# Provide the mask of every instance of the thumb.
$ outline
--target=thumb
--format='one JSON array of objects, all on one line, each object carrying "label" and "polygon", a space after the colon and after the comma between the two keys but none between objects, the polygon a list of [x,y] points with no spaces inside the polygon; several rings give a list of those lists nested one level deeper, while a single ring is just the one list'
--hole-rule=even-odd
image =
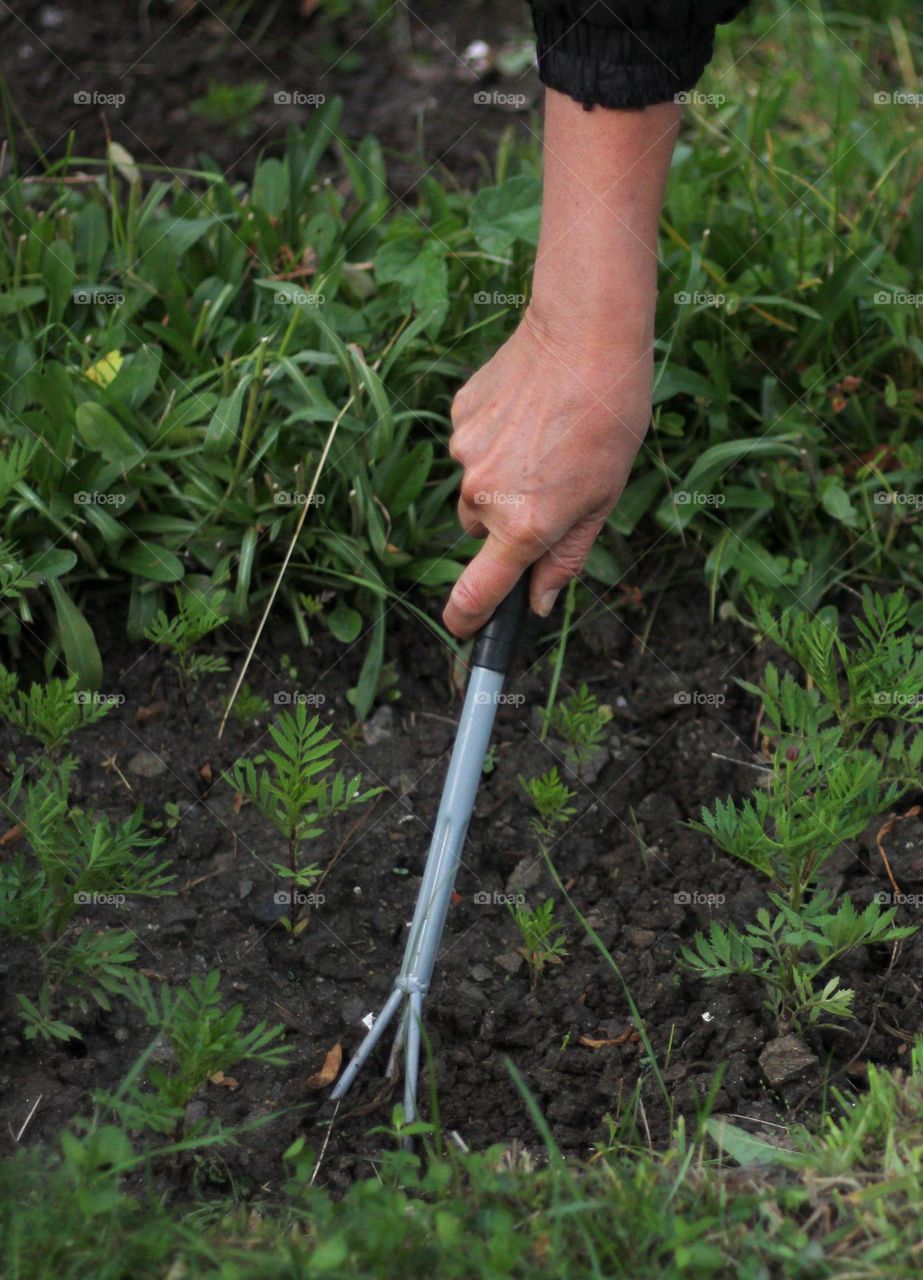
[{"label": "thumb", "polygon": [[561,589],[582,570],[594,542],[605,520],[593,517],[580,520],[552,547],[548,549],[534,565],[531,577],[530,602],[533,612],[543,617],[548,616]]}]

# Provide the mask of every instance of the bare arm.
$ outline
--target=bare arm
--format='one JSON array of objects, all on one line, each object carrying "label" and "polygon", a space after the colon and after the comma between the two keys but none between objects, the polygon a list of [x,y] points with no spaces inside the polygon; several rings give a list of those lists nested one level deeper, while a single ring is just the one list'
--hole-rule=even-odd
[{"label": "bare arm", "polygon": [[650,419],[659,212],[682,108],[670,101],[638,110],[585,110],[569,97],[549,88],[546,97],[542,223],[530,303],[516,332],[459,392],[453,404],[450,452],[463,468],[459,516],[464,529],[487,540],[457,581],[443,615],[447,627],[461,637],[476,631],[530,564],[532,609],[547,616],[560,589],[581,570],[595,538],[620,495]]}]

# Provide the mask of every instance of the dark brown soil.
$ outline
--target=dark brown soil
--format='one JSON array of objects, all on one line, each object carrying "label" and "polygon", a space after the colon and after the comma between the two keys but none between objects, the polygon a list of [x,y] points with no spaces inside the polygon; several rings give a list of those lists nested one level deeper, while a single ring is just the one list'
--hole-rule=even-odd
[{"label": "dark brown soil", "polygon": [[[322,4],[306,19],[297,0],[265,5],[139,3],[23,0],[15,6],[0,6],[0,44],[4,48],[3,70],[19,119],[14,135],[22,173],[40,173],[39,156],[61,157],[75,129],[74,156],[104,157],[106,131],[141,164],[200,169],[206,155],[225,173],[247,176],[261,152],[280,150],[288,126],[307,122],[315,108],[305,102],[276,103],[275,94],[341,96],[345,104],[339,138],[350,141],[374,132],[385,148],[393,193],[401,197],[434,165],[468,182],[494,154],[499,137],[512,123],[524,131],[539,100],[540,88],[533,69],[476,74],[462,56],[473,39],[489,42],[491,55],[523,47],[531,28],[523,0],[444,2],[394,6],[390,19],[372,23],[363,5],[352,5],[349,15],[333,21]],[[227,85],[263,84],[264,88],[252,110],[227,122],[207,118],[195,107],[212,82]],[[475,102],[475,92],[487,93],[489,100]],[[247,10],[234,21],[233,10]]]},{"label": "dark brown soil", "polygon": [[[305,933],[295,942],[271,922],[275,881],[267,865],[283,854],[271,829],[248,807],[238,814],[220,774],[239,754],[263,746],[268,715],[216,738],[224,691],[215,683],[198,687],[185,713],[159,653],[141,648],[125,651],[117,618],[106,643],[107,692],[124,694],[124,704],[76,739],[81,803],[124,816],[140,801],[152,819],[172,800],[183,815],[163,846],[175,866],[178,895],[158,901],[130,898],[123,909],[91,908],[76,924],[119,925],[136,933],[141,967],[174,982],[218,967],[227,999],[244,1003],[247,1024],[284,1021],[294,1054],[285,1070],[240,1064],[237,1090],[207,1085],[204,1113],[233,1126],[286,1107],[294,1108],[206,1166],[213,1178],[232,1175],[241,1191],[278,1186],[282,1151],[302,1132],[316,1150],[323,1139],[315,1116],[323,1094],[305,1092],[305,1082],[337,1042],[350,1054],[363,1034],[362,1017],[383,1004],[400,959],[459,709],[447,654],[418,624],[397,620],[388,647],[399,663],[401,693],[387,737],[370,746],[351,730],[341,763],[386,789],[373,809],[353,810],[316,842],[316,862],[332,866]],[[858,992],[855,1023],[811,1041],[820,1063],[782,1091],[769,1091],[757,1059],[775,1033],[754,986],[693,981],[677,967],[677,949],[712,918],[743,921],[764,901],[762,883],[682,824],[716,796],[748,790],[754,783],[755,702],[732,679],[755,677],[764,658],[733,623],[710,624],[703,590],[685,587],[661,598],[654,617],[617,596],[571,640],[565,670],[573,680],[586,679],[615,713],[602,770],[590,784],[574,780],[579,815],[552,853],[574,900],[610,950],[643,1018],[676,1111],[692,1118],[720,1063],[727,1065],[715,1103],[718,1111],[783,1123],[820,1105],[825,1078],[843,1085],[854,1057],[897,1065],[921,1022],[918,984],[923,938],[849,958],[841,973]],[[585,1154],[606,1137],[605,1115],[618,1116],[643,1078],[644,1122],[654,1143],[666,1138],[670,1111],[635,1037],[593,1049],[580,1041],[618,1039],[633,1026],[622,983],[562,902],[569,955],[532,990],[509,912],[502,903],[481,905],[475,896],[523,889],[531,904],[555,889],[538,859],[517,780],[562,764],[561,743],[539,741],[535,725],[549,676],[536,631],[523,644],[518,675],[509,687],[526,702],[500,709],[496,768],[484,780],[426,1013],[442,1122],[474,1148],[517,1138],[536,1148],[536,1133],[505,1065],[509,1057],[531,1089],[565,1152]],[[151,1036],[127,1003],[81,1025],[86,1043],[76,1052],[22,1041],[12,993],[37,991],[36,953],[25,946],[6,951],[0,1050],[0,1134],[7,1149],[40,1096],[23,1142],[52,1141],[63,1123],[90,1108],[92,1091],[113,1088]],[[281,622],[261,651],[251,683],[270,700],[296,689],[325,696],[322,714],[344,734],[351,723],[344,692],[357,676],[362,646],[344,655],[326,634],[307,652]],[[380,1089],[385,1052],[339,1115],[320,1179],[335,1186],[362,1170],[380,1141],[368,1131],[388,1119],[390,1103],[356,1114]],[[839,885],[861,904],[885,884],[872,830],[838,858]],[[888,840],[891,863],[905,893],[921,878],[920,823],[907,822]],[[140,777],[131,761],[144,751],[163,767],[155,778]],[[153,720],[138,722],[137,711],[164,699],[168,707]],[[242,649],[228,633],[229,656],[236,665]],[[297,679],[283,673],[286,651],[297,666]],[[0,750],[25,749],[5,732]],[[694,898],[724,895],[712,908]]]}]

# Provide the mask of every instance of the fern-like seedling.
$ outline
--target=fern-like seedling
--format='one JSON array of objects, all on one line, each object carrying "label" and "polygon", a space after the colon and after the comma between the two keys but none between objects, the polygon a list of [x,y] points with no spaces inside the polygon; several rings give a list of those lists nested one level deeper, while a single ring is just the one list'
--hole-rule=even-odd
[{"label": "fern-like seedling", "polygon": [[205,637],[225,623],[223,608],[228,592],[216,587],[204,593],[180,585],[175,592],[177,611],[171,619],[164,610],[160,610],[144,633],[146,638],[166,650],[179,678],[183,700],[186,701],[189,687],[205,674],[222,673],[228,670],[228,660],[220,655],[198,653],[195,648]]},{"label": "fern-like seedling", "polygon": [[324,832],[326,820],[352,805],[363,803],[381,791],[380,786],[361,792],[361,774],[348,778],[340,771],[334,771],[334,753],[340,742],[315,714],[309,718],[304,704],[299,702],[293,712],[285,712],[268,729],[275,749],[266,750],[267,767],[257,768],[253,761],[246,758],[238,760],[225,776],[227,782],[266,817],[288,843],[288,865],[277,863],[273,868],[277,875],[288,882],[289,915],[286,924],[291,931],[299,933],[306,923],[306,916],[299,929],[299,893],[310,889],[320,874],[318,866],[303,861],[303,847]]}]

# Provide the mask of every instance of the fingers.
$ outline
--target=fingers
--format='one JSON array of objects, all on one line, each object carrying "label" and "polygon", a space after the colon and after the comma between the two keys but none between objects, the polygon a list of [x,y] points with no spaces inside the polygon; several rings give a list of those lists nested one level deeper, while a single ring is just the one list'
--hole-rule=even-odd
[{"label": "fingers", "polygon": [[443,614],[443,620],[448,630],[462,638],[470,636],[486,622],[502,599],[508,594],[531,561],[522,549],[502,543],[493,535],[489,534],[484,546],[462,573],[455,585]]},{"label": "fingers", "polygon": [[483,522],[481,511],[460,496],[457,507],[457,512],[459,521],[466,534],[479,538],[487,537],[487,528]]},{"label": "fingers", "polygon": [[594,542],[605,520],[595,517],[588,517],[580,521],[537,561],[532,570],[530,590],[530,606],[533,612],[543,617],[548,616],[561,589],[582,570]]}]

